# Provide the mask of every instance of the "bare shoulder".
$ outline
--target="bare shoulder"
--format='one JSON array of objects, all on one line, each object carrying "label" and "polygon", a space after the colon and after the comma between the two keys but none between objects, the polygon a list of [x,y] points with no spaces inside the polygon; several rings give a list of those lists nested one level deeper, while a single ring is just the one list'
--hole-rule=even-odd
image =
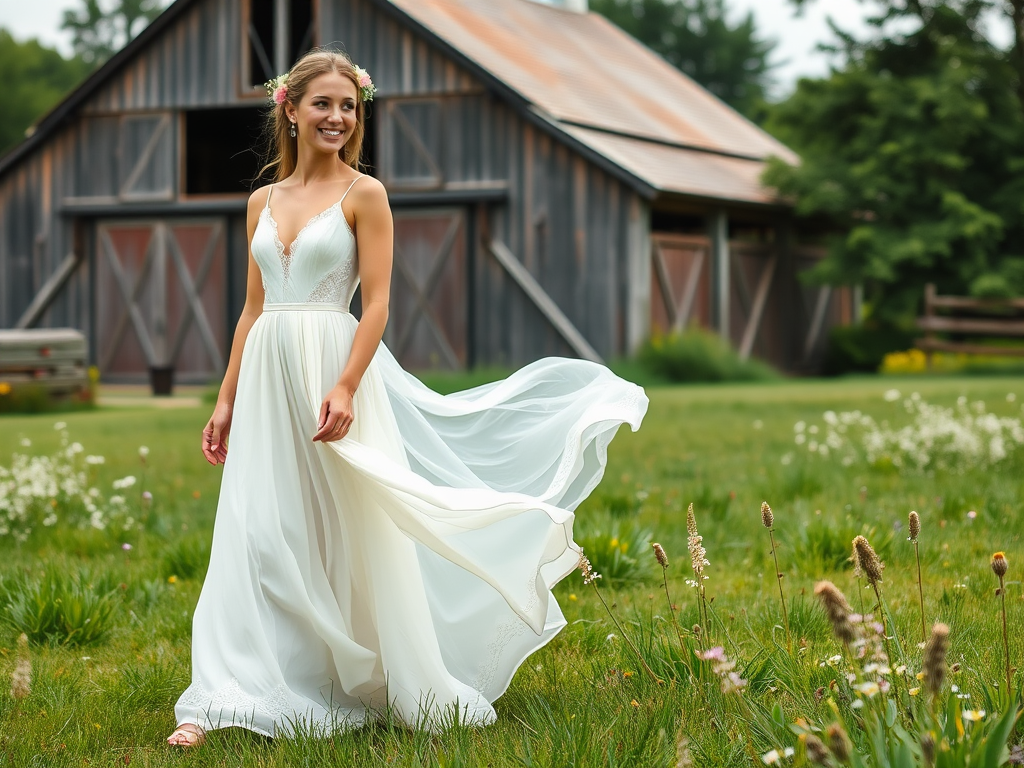
[{"label": "bare shoulder", "polygon": [[268,198],[272,184],[268,184],[259,188],[252,192],[248,200],[247,207],[247,212],[250,216],[257,215],[267,203]]},{"label": "bare shoulder", "polygon": [[358,210],[378,210],[390,208],[386,188],[376,177],[365,175],[357,180],[352,189],[353,202]]}]

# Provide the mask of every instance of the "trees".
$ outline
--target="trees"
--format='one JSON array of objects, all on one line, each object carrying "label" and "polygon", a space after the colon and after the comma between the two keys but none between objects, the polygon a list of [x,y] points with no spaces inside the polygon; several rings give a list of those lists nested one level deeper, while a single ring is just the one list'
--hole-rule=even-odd
[{"label": "trees", "polygon": [[[931,3],[895,0],[881,9],[878,38],[864,41],[841,35],[840,48],[846,62],[824,80],[802,80],[791,98],[772,109],[767,126],[802,155],[802,163],[794,168],[774,159],[763,180],[795,201],[797,213],[824,222],[835,232],[828,255],[815,272],[817,279],[836,284],[864,283],[869,304],[883,323],[915,313],[926,282],[937,282],[943,292],[988,295],[1024,294],[1024,113],[1019,95],[1021,76],[1016,52],[999,50],[984,36],[981,15],[989,4],[973,0]],[[899,17],[901,33],[882,23]]]},{"label": "trees", "polygon": [[45,47],[35,40],[20,42],[4,29],[0,29],[0,81],[5,83],[4,107],[0,111],[0,154],[4,154],[24,138],[25,130],[41,115],[51,108],[73,87],[89,73],[90,66],[79,58],[65,59],[56,51]]},{"label": "trees", "polygon": [[590,8],[601,14],[662,56],[720,98],[749,116],[761,107],[770,79],[771,64],[768,59],[776,43],[758,37],[752,14],[732,26],[726,16],[725,0],[590,0]]},{"label": "trees", "polygon": [[96,65],[101,64],[115,52],[132,39],[162,11],[161,0],[117,0],[117,4],[109,11],[104,11],[97,0],[82,0],[83,6],[76,10],[66,10],[61,28],[72,32],[74,50],[84,61]]}]

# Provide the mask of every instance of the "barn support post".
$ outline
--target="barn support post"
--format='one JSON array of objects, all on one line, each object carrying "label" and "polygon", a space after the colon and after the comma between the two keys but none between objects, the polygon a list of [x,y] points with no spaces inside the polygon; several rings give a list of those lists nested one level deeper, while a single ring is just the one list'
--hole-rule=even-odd
[{"label": "barn support post", "polygon": [[711,216],[711,230],[710,235],[712,243],[713,259],[715,321],[720,337],[730,342],[729,314],[730,310],[729,302],[730,290],[730,258],[728,236],[728,215],[724,209],[718,209]]},{"label": "barn support post", "polygon": [[650,211],[638,195],[633,195],[629,207],[627,230],[627,269],[628,279],[626,313],[627,311],[626,352],[629,356],[635,355],[650,334],[652,289],[651,264],[651,250],[653,246],[650,229]]},{"label": "barn support post", "polygon": [[794,253],[794,233],[792,219],[786,216],[776,224],[777,251],[779,258],[779,274],[777,280],[779,305],[782,309],[780,321],[780,331],[783,343],[782,359],[786,368],[792,368],[799,358],[800,320],[798,310],[800,300]]},{"label": "barn support post", "polygon": [[291,32],[290,27],[290,0],[274,0],[274,65],[277,76],[290,70],[289,52]]}]

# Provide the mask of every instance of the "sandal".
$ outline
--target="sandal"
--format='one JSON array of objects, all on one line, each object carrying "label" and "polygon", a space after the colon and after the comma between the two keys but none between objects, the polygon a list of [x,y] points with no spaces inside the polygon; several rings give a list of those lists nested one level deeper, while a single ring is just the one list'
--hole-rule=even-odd
[{"label": "sandal", "polygon": [[175,746],[192,747],[201,745],[205,743],[205,732],[199,725],[192,723],[183,723],[177,727],[173,733],[167,738],[168,744]]}]

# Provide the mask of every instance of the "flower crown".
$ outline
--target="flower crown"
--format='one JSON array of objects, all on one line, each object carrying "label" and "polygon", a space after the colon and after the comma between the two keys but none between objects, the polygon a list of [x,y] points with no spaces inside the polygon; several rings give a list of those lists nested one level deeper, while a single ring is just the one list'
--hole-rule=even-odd
[{"label": "flower crown", "polygon": [[[269,80],[265,84],[268,96],[273,103],[277,105],[282,104],[287,98],[287,88],[288,72]],[[376,92],[376,88],[366,70],[353,64],[357,80],[360,97],[362,101],[367,102],[372,101]]]}]

